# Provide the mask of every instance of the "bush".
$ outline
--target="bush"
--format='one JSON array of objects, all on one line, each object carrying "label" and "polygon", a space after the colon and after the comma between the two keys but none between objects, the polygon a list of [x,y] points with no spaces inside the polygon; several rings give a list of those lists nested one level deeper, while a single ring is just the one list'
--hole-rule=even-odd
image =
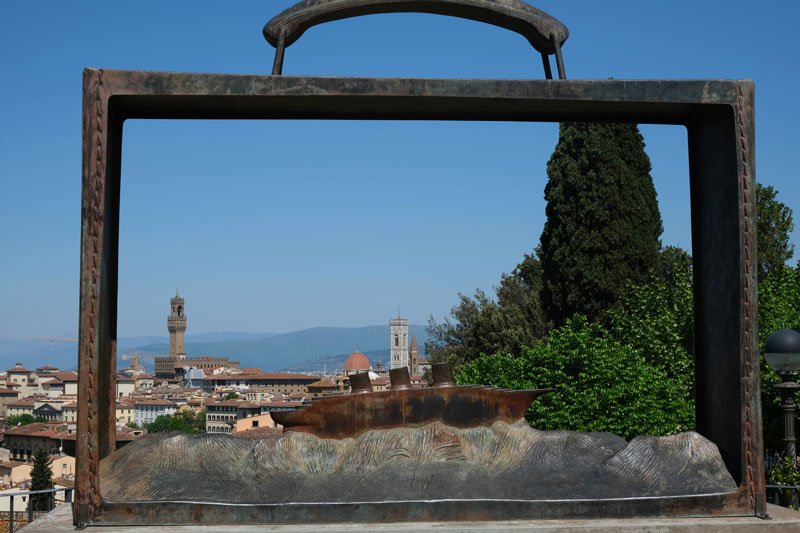
[{"label": "bush", "polygon": [[650,365],[639,352],[614,340],[602,326],[589,323],[584,317],[578,316],[552,332],[548,339],[524,350],[520,357],[505,355],[484,356],[463,366],[455,378],[459,384],[477,383],[515,389],[552,387],[556,390],[536,400],[525,417],[533,427],[544,430],[565,429],[580,431],[608,431],[629,439],[638,435],[667,435],[691,429],[693,421],[693,406],[682,396],[682,383],[667,376],[663,369]]}]

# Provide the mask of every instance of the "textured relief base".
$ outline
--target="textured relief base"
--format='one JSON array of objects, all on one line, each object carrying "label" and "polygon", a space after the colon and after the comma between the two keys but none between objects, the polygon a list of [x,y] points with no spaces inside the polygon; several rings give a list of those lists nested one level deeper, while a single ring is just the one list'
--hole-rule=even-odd
[{"label": "textured relief base", "polygon": [[369,502],[446,499],[501,499],[530,500],[597,499],[710,494],[736,491],[736,486],[713,443],[693,431],[667,437],[638,437],[629,442],[609,433],[582,433],[567,431],[538,431],[522,421],[514,424],[499,422],[490,427],[455,429],[437,422],[423,427],[370,431],[353,438],[335,440],[294,432],[253,440],[222,435],[167,433],[148,435],[128,445],[101,461],[101,490],[105,499],[112,502],[169,501],[254,504],[293,502]]}]

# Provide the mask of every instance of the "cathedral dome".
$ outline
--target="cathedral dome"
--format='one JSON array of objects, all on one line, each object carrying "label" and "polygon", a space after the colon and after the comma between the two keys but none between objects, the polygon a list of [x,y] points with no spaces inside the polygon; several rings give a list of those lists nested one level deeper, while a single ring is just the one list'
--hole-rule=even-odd
[{"label": "cathedral dome", "polygon": [[347,359],[343,365],[343,369],[348,372],[357,371],[366,371],[371,369],[371,364],[368,359],[363,353],[359,352],[353,352]]}]

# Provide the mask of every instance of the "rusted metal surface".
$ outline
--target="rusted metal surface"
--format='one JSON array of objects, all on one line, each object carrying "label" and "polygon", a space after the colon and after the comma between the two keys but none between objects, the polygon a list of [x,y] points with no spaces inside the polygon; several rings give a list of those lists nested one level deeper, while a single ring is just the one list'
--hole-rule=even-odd
[{"label": "rusted metal surface", "polygon": [[365,372],[363,373],[357,373],[350,376],[349,377],[351,388],[351,394],[355,394],[368,393],[373,391],[369,377],[369,373]]},{"label": "rusted metal surface", "polygon": [[438,363],[432,365],[431,369],[433,378],[433,387],[446,387],[454,385],[451,366],[447,363]]},{"label": "rusted metal surface", "polygon": [[[760,419],[755,250],[753,84],[749,81],[620,81],[381,79],[195,74],[86,69],[84,77],[84,114],[79,363],[80,378],[75,522],[84,525],[136,519],[137,513],[165,512],[167,505],[136,507],[104,504],[100,496],[97,465],[108,449],[113,403],[114,342],[116,335],[116,314],[119,190],[122,124],[128,118],[267,119],[392,119],[409,120],[615,121],[685,125],[688,130],[694,261],[697,416],[698,431],[717,445],[739,488],[734,496],[718,497],[710,509],[691,497],[574,505],[539,505],[541,516],[676,516],[690,514],[745,514],[763,516],[765,506],[762,432]],[[260,510],[171,504],[190,523],[236,514],[265,517]],[[411,520],[428,512],[433,502],[416,502],[393,507],[391,512]],[[458,517],[464,517],[480,506],[463,505]],[[307,510],[309,518],[329,510]]]},{"label": "rusted metal surface", "polygon": [[325,438],[348,438],[372,429],[386,429],[402,427],[418,427],[435,422],[440,422],[450,427],[463,428],[490,425],[495,421],[514,422],[522,418],[530,405],[538,397],[554,389],[522,390],[508,390],[489,387],[455,386],[407,389],[395,389],[370,393],[333,396],[316,400],[311,406],[293,411],[276,411],[271,413],[272,419],[289,431],[299,431]]},{"label": "rusted metal surface", "polygon": [[408,367],[398,367],[400,368],[390,369],[389,373],[391,386],[392,390],[411,389],[411,381]]},{"label": "rusted metal surface", "polygon": [[264,38],[277,49],[272,74],[281,74],[285,47],[290,46],[307,30],[316,25],[341,19],[373,14],[411,12],[445,15],[473,20],[501,27],[519,33],[544,57],[546,76],[550,79],[549,55],[556,54],[560,78],[565,78],[560,48],[570,35],[566,26],[555,18],[521,0],[303,0],[272,18],[263,29]]}]

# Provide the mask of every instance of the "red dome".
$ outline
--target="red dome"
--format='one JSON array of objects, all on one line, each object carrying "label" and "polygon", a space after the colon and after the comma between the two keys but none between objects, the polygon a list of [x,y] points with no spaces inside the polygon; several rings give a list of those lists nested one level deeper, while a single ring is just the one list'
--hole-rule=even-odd
[{"label": "red dome", "polygon": [[346,371],[365,371],[371,369],[371,364],[368,359],[363,353],[359,352],[353,352],[347,359],[342,367]]}]

